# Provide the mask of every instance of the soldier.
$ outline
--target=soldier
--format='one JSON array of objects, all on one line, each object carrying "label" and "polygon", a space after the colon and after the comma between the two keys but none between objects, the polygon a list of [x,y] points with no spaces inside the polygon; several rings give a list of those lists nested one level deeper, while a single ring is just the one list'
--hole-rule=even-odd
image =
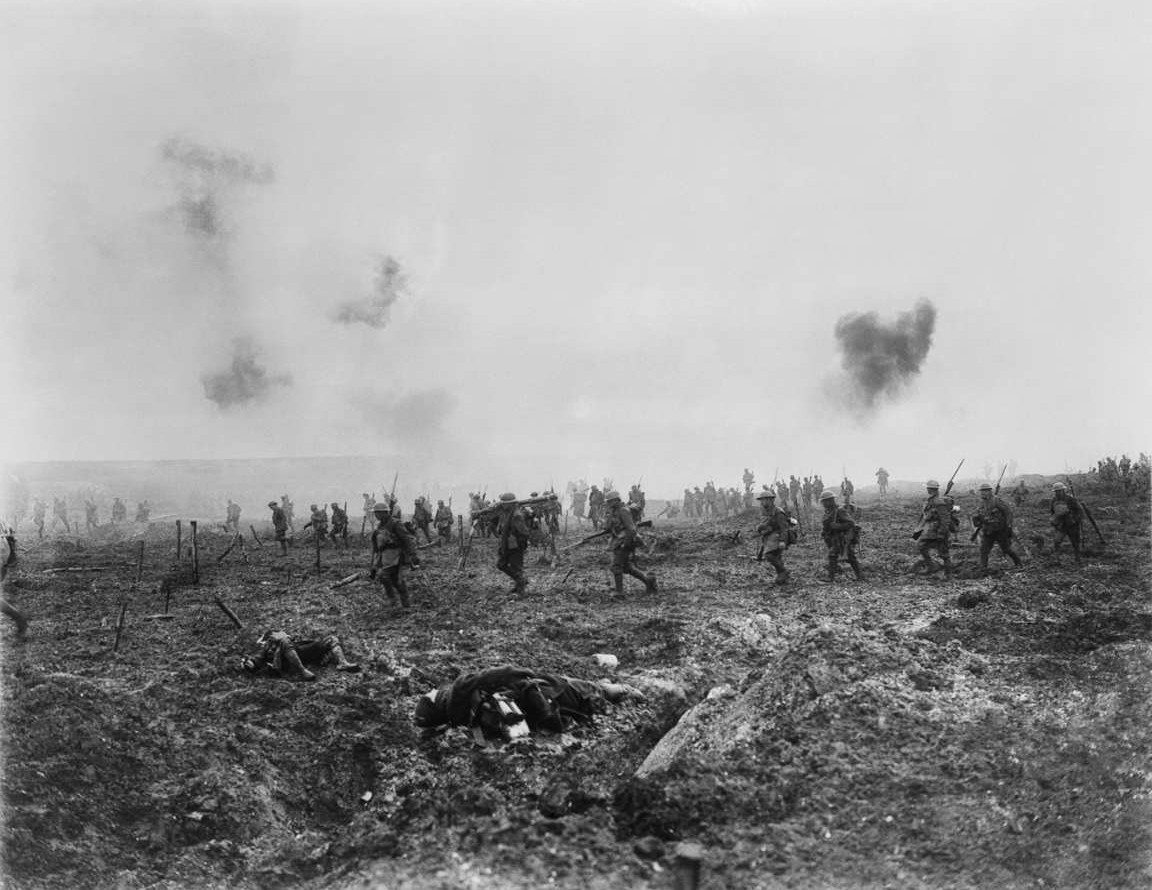
[{"label": "soldier", "polygon": [[414,502],[414,510],[412,520],[418,532],[423,532],[427,543],[431,543],[430,526],[433,518],[424,496],[418,496]]},{"label": "soldier", "polygon": [[256,641],[261,648],[256,655],[241,659],[241,669],[252,673],[267,672],[279,675],[294,672],[307,681],[315,680],[317,676],[304,665],[321,666],[335,663],[336,670],[343,672],[360,672],[359,665],[349,662],[345,657],[339,638],[333,634],[320,639],[306,639],[296,640],[286,632],[267,630]]},{"label": "soldier", "polygon": [[1081,562],[1081,531],[1083,510],[1078,500],[1069,493],[1065,484],[1057,481],[1053,486],[1053,494],[1050,510],[1051,517],[1050,522],[1054,530],[1053,552],[1058,562],[1059,546],[1066,536],[1072,547],[1077,565]]},{"label": "soldier", "polygon": [[828,582],[832,583],[840,570],[839,563],[840,559],[846,559],[851,567],[857,580],[862,581],[863,575],[858,562],[855,550],[858,539],[858,526],[849,508],[836,505],[836,493],[829,488],[820,494],[820,501],[824,511],[822,530],[822,537],[827,547]]},{"label": "soldier", "polygon": [[812,499],[814,494],[812,481],[810,477],[804,477],[801,488],[801,493],[805,508],[810,510],[812,506]]},{"label": "soldier", "polygon": [[361,534],[362,540],[367,526],[374,526],[373,515],[373,510],[375,503],[375,496],[368,493],[362,493],[363,501],[363,510]]},{"label": "soldier", "polygon": [[825,490],[822,479],[818,474],[814,474],[812,480],[812,487],[813,497],[816,498],[816,493]]},{"label": "soldier", "polygon": [[149,520],[151,509],[150,503],[147,499],[141,502],[138,502],[135,517],[135,522],[140,523],[147,523]]},{"label": "soldier", "polygon": [[583,520],[588,496],[587,491],[577,487],[572,491],[571,508],[572,514],[580,520]]},{"label": "soldier", "polygon": [[717,516],[716,493],[716,487],[711,479],[706,483],[703,494],[704,506],[703,514],[710,518],[714,518]]},{"label": "soldier", "polygon": [[689,488],[686,487],[683,492],[682,507],[685,517],[690,519],[693,515],[693,495]]},{"label": "soldier", "polygon": [[919,541],[919,550],[922,561],[913,569],[923,567],[926,574],[933,574],[937,568],[930,554],[933,549],[937,550],[942,558],[945,577],[950,577],[952,570],[950,555],[950,538],[957,525],[953,510],[954,503],[952,497],[939,495],[939,482],[930,479],[926,484],[927,498],[923,506],[919,527],[913,535],[914,539]]},{"label": "soldier", "polygon": [[783,562],[783,554],[789,545],[790,520],[786,513],[776,507],[776,494],[771,491],[762,491],[757,496],[761,509],[760,521],[756,528],[757,534],[761,536],[761,551],[757,558],[769,562],[776,571],[775,585],[780,586],[787,584],[791,577]]},{"label": "soldier", "polygon": [[71,530],[67,515],[67,505],[64,499],[58,498],[54,498],[53,509],[53,528],[57,520],[61,521],[65,528],[66,532],[70,533]]},{"label": "soldier", "polygon": [[645,494],[638,483],[632,486],[629,493],[629,503],[638,506],[639,519],[643,518],[646,503]]},{"label": "soldier", "polygon": [[97,505],[94,501],[86,499],[85,502],[86,526],[86,530],[91,529],[98,529]]},{"label": "soldier", "polygon": [[777,497],[777,502],[781,507],[783,509],[787,509],[788,503],[788,487],[781,479],[775,483],[775,490]]},{"label": "soldier", "polygon": [[854,493],[854,485],[846,475],[842,481],[840,488],[841,488],[841,493],[846,502],[849,501]]},{"label": "soldier", "polygon": [[1129,494],[1131,489],[1132,477],[1131,473],[1132,461],[1125,452],[1118,463],[1118,467],[1125,494]]},{"label": "soldier", "polygon": [[618,492],[611,491],[605,494],[606,504],[605,528],[611,533],[610,549],[612,554],[611,567],[616,594],[623,594],[623,576],[627,574],[643,582],[648,592],[654,592],[658,589],[656,575],[643,573],[632,564],[632,558],[637,547],[641,543],[632,512],[622,503]]},{"label": "soldier", "polygon": [[552,539],[553,545],[553,549],[555,549],[555,539],[560,531],[560,518],[562,514],[562,509],[560,501],[556,496],[554,491],[550,489],[548,494],[552,495],[554,499],[544,504],[542,508],[545,522]]},{"label": "soldier", "polygon": [[496,533],[498,541],[498,556],[497,569],[512,578],[515,583],[512,592],[519,594],[526,590],[527,580],[524,574],[524,560],[531,534],[527,516],[522,508],[517,504],[515,493],[507,492],[500,495],[498,508]]},{"label": "soldier", "polygon": [[885,468],[881,467],[876,471],[876,476],[880,497],[883,498],[887,495],[887,489],[889,474]]},{"label": "soldier", "polygon": [[1017,508],[1021,507],[1025,501],[1029,491],[1023,479],[1021,479],[1016,487],[1013,488],[1012,493],[1013,502]]},{"label": "soldier", "polygon": [[283,510],[288,529],[295,531],[294,522],[294,502],[290,500],[288,495],[284,494],[281,498],[281,509]]},{"label": "soldier", "polygon": [[287,556],[287,537],[288,525],[286,515],[281,505],[277,504],[274,500],[268,503],[268,505],[272,512],[272,521],[274,530],[275,540],[280,544],[281,552],[281,556]]},{"label": "soldier", "polygon": [[241,512],[240,507],[229,498],[226,510],[226,526],[233,531],[239,533],[239,523]]},{"label": "soldier", "polygon": [[[4,540],[7,551],[0,566],[0,581],[4,578],[17,561],[17,543],[14,529],[0,521],[0,536]],[[9,617],[17,624],[17,639],[21,642],[25,638],[28,620],[18,609],[0,596],[0,612]]]},{"label": "soldier", "polygon": [[453,523],[453,516],[451,508],[445,504],[444,500],[439,500],[433,522],[438,534],[439,539],[445,543],[450,542]]},{"label": "soldier", "polygon": [[315,538],[321,541],[328,536],[328,516],[326,507],[322,509],[316,504],[310,504],[310,519],[301,530],[306,530],[311,527]]},{"label": "soldier", "polygon": [[790,475],[790,479],[788,484],[790,504],[793,510],[798,510],[800,506],[800,500],[802,489],[801,483],[794,475]]},{"label": "soldier", "polygon": [[46,505],[38,498],[34,501],[33,514],[33,521],[37,528],[38,536],[38,540],[42,541],[44,536],[44,529],[46,509]]},{"label": "soldier", "polygon": [[747,466],[744,470],[742,477],[742,481],[746,492],[751,490],[754,483],[754,475]]},{"label": "soldier", "polygon": [[603,515],[604,503],[604,494],[593,483],[588,497],[589,513],[594,529],[599,531],[601,524]]},{"label": "soldier", "polygon": [[398,596],[402,607],[407,608],[410,604],[409,594],[403,570],[408,564],[417,568],[420,564],[413,539],[387,503],[376,503],[374,507],[374,515],[379,524],[372,534],[372,559],[370,576],[380,582],[391,602],[395,604]]},{"label": "soldier", "polygon": [[1002,553],[1010,558],[1018,569],[1022,564],[1021,559],[1012,546],[1013,533],[1013,514],[1011,508],[995,494],[991,482],[984,482],[979,487],[981,502],[979,509],[972,519],[973,526],[978,530],[980,537],[980,564],[982,573],[987,574],[989,555],[994,544],[998,545]]},{"label": "soldier", "polygon": [[111,516],[112,524],[115,525],[127,521],[127,511],[126,506],[118,496],[114,501],[111,511]]},{"label": "soldier", "polygon": [[335,544],[339,538],[346,550],[348,546],[348,532],[349,518],[345,509],[337,502],[331,502],[332,511],[330,540]]}]

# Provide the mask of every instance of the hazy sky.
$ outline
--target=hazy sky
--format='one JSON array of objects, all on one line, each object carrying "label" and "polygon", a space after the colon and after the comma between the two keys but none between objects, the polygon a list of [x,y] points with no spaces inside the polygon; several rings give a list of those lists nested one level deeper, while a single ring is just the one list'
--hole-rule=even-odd
[{"label": "hazy sky", "polygon": [[[503,478],[525,488],[579,476],[639,477],[658,496],[710,477],[734,485],[741,469],[868,476],[881,462],[899,478],[947,474],[962,455],[975,465],[1015,458],[1024,470],[1055,471],[1152,445],[1150,373],[1152,4],[1144,2],[661,2],[647,3],[10,3],[0,6],[3,193],[1,372],[8,383],[0,453],[15,460],[402,454],[405,468],[442,481]],[[837,318],[851,311],[894,316],[927,298],[938,310],[933,344],[917,380],[863,424],[835,396]],[[237,337],[267,374],[253,401],[222,407],[207,398],[203,377],[227,370]],[[381,257],[395,257],[407,278],[381,327],[335,320],[341,303],[371,306]]]}]

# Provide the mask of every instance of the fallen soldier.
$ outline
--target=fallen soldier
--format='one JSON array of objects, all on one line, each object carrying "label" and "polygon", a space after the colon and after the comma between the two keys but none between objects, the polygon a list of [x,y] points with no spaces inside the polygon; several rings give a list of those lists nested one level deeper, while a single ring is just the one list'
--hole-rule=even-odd
[{"label": "fallen soldier", "polygon": [[333,634],[319,640],[307,639],[296,641],[286,631],[264,631],[256,642],[262,647],[258,655],[246,657],[241,660],[241,668],[252,673],[269,672],[279,675],[298,674],[303,680],[316,680],[316,674],[307,669],[306,665],[317,667],[335,663],[336,670],[346,672],[360,672],[360,666],[349,662],[344,655],[339,638]]},{"label": "fallen soldier", "polygon": [[541,730],[554,733],[563,732],[576,723],[591,723],[595,714],[604,712],[608,703],[616,703],[629,694],[638,695],[638,691],[625,685],[603,681],[593,682],[509,666],[503,666],[463,676],[420,697],[415,709],[414,722],[426,738],[455,725],[470,728],[477,742],[482,745],[495,738],[511,739]]}]

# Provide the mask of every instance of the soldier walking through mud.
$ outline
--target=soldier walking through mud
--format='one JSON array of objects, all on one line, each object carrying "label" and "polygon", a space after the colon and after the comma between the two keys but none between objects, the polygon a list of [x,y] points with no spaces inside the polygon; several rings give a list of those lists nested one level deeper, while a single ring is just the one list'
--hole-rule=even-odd
[{"label": "soldier walking through mud", "polygon": [[440,541],[447,543],[451,541],[451,535],[454,518],[451,508],[445,504],[444,500],[439,500],[433,522]]},{"label": "soldier walking through mud", "polygon": [[372,534],[372,556],[370,577],[379,581],[394,606],[398,596],[401,607],[407,608],[411,605],[404,572],[406,566],[418,567],[420,563],[413,539],[387,503],[377,503],[374,507],[374,515],[379,524]]},{"label": "soldier walking through mud", "polygon": [[97,505],[94,501],[85,499],[85,508],[86,530],[95,529],[99,527],[97,511]]},{"label": "soldier walking through mud", "polygon": [[572,491],[571,500],[571,512],[577,519],[582,521],[585,516],[585,510],[588,497],[588,492],[578,486]]},{"label": "soldier walking through mud", "polygon": [[999,546],[1002,553],[1010,558],[1018,569],[1022,564],[1021,559],[1013,547],[1014,519],[1012,509],[994,493],[992,483],[984,482],[979,487],[981,502],[977,512],[972,518],[972,522],[980,538],[980,566],[982,574],[987,574],[989,557],[994,544]]},{"label": "soldier walking through mud", "polygon": [[888,485],[889,473],[885,468],[881,467],[875,473],[880,497],[882,498],[886,497]]},{"label": "soldier walking through mud", "polygon": [[775,584],[779,586],[786,585],[792,576],[783,563],[783,555],[789,544],[790,522],[786,512],[777,508],[775,492],[764,490],[756,496],[761,508],[760,521],[756,528],[756,532],[761,538],[761,547],[756,559],[766,561],[776,569]]},{"label": "soldier walking through mud", "polygon": [[414,508],[412,520],[417,531],[423,533],[427,543],[431,543],[430,527],[432,522],[433,517],[426,500],[423,496],[418,496],[414,502]]},{"label": "soldier walking through mud", "polygon": [[111,519],[113,526],[127,521],[127,509],[121,498],[116,497],[111,508]]},{"label": "soldier walking through mud", "polygon": [[272,501],[267,503],[272,512],[272,520],[275,540],[280,544],[281,556],[287,556],[287,537],[288,525],[286,515],[282,507],[276,501]]},{"label": "soldier walking through mud", "polygon": [[[17,562],[17,543],[15,530],[0,520],[0,536],[6,545],[6,552],[0,565],[0,582]],[[17,637],[20,642],[25,638],[28,622],[27,618],[17,608],[2,597],[0,597],[0,612],[13,620],[17,627]]]},{"label": "soldier walking through mud", "polygon": [[935,480],[929,480],[926,484],[927,498],[923,506],[920,523],[912,538],[918,541],[921,560],[913,569],[923,568],[925,573],[931,575],[938,569],[930,554],[932,550],[936,550],[942,559],[945,577],[951,577],[952,565],[950,554],[950,539],[956,524],[952,508],[954,503],[952,497],[939,495],[939,483]]},{"label": "soldier walking through mud", "polygon": [[1077,499],[1069,493],[1066,484],[1057,481],[1052,488],[1053,494],[1050,509],[1050,523],[1054,531],[1053,548],[1054,557],[1059,561],[1059,546],[1066,537],[1073,550],[1075,561],[1078,566],[1081,561],[1082,526],[1083,508]]},{"label": "soldier walking through mud", "polygon": [[241,510],[239,506],[229,498],[226,509],[226,527],[235,533],[239,533]]},{"label": "soldier walking through mud", "polygon": [[798,511],[800,507],[801,499],[802,486],[799,480],[794,475],[790,475],[790,479],[788,485],[790,506],[794,511]]},{"label": "soldier walking through mud", "polygon": [[38,536],[38,540],[42,541],[44,536],[44,530],[46,509],[46,505],[38,498],[34,501],[33,512],[33,521],[37,529]]},{"label": "soldier walking through mud", "polygon": [[636,548],[641,544],[632,510],[622,502],[619,493],[610,490],[606,495],[605,529],[610,533],[611,569],[616,594],[624,594],[623,581],[625,573],[643,582],[648,592],[655,592],[657,588],[657,580],[655,574],[646,574],[635,567],[632,562]]},{"label": "soldier walking through mud", "polygon": [[67,514],[67,505],[64,499],[58,498],[53,498],[53,529],[55,526],[55,522],[58,520],[63,524],[67,533],[71,533],[71,529]]},{"label": "soldier walking through mud", "polygon": [[316,504],[310,504],[310,520],[304,525],[302,530],[305,531],[309,528],[313,529],[314,538],[321,542],[328,536],[328,518],[326,506],[322,509]]},{"label": "soldier walking through mud", "polygon": [[822,538],[827,548],[827,581],[832,584],[840,570],[840,559],[846,560],[852,569],[857,580],[862,582],[863,576],[856,554],[856,547],[859,537],[859,529],[849,507],[837,505],[835,491],[828,489],[821,493],[820,500],[824,513],[822,523]]},{"label": "soldier walking through mud", "polygon": [[600,530],[603,517],[604,505],[604,494],[593,484],[588,495],[589,513],[589,517],[595,530]]},{"label": "soldier walking through mud", "polygon": [[813,506],[812,502],[814,494],[813,485],[812,481],[810,477],[804,477],[801,488],[801,493],[805,509],[809,512]]},{"label": "soldier walking through mud", "polygon": [[337,502],[331,502],[332,511],[330,539],[334,545],[339,541],[342,542],[344,548],[348,549],[348,532],[349,518],[345,509]]},{"label": "soldier walking through mud", "polygon": [[1012,491],[1013,504],[1018,508],[1024,504],[1029,491],[1023,479],[1021,479]]},{"label": "soldier walking through mud", "polygon": [[524,560],[530,537],[530,529],[527,516],[518,504],[514,493],[507,492],[500,495],[498,506],[496,533],[498,544],[498,554],[497,569],[507,575],[515,582],[511,592],[519,594],[526,590],[528,582],[524,573]]},{"label": "soldier walking through mud", "polygon": [[842,495],[846,502],[850,501],[854,493],[854,485],[848,477],[844,476],[840,487]]},{"label": "soldier walking through mud", "polygon": [[754,484],[754,475],[749,468],[745,467],[742,476],[742,480],[745,492],[751,491]]},{"label": "soldier walking through mud", "polygon": [[138,502],[135,517],[135,522],[140,523],[145,523],[149,522],[151,507],[150,503],[147,499],[141,502]]}]

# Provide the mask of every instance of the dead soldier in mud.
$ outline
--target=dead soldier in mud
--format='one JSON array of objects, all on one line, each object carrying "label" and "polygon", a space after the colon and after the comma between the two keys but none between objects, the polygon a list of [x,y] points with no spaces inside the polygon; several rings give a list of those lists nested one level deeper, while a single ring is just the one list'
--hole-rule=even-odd
[{"label": "dead soldier in mud", "polygon": [[333,664],[339,672],[360,672],[360,666],[346,660],[339,637],[331,634],[320,639],[304,639],[296,640],[289,634],[283,631],[266,630],[256,641],[261,648],[256,655],[241,659],[241,669],[253,673],[266,672],[281,676],[295,675],[306,681],[314,681],[317,675],[306,666],[319,667]]},{"label": "dead soldier in mud", "polygon": [[564,732],[577,723],[590,723],[596,714],[604,711],[608,703],[618,702],[627,695],[640,693],[630,687],[605,681],[593,682],[510,666],[503,666],[463,676],[421,696],[416,706],[412,722],[423,731],[422,738],[430,738],[450,727],[468,727],[479,744],[502,738],[506,740],[541,731],[556,733]]}]

